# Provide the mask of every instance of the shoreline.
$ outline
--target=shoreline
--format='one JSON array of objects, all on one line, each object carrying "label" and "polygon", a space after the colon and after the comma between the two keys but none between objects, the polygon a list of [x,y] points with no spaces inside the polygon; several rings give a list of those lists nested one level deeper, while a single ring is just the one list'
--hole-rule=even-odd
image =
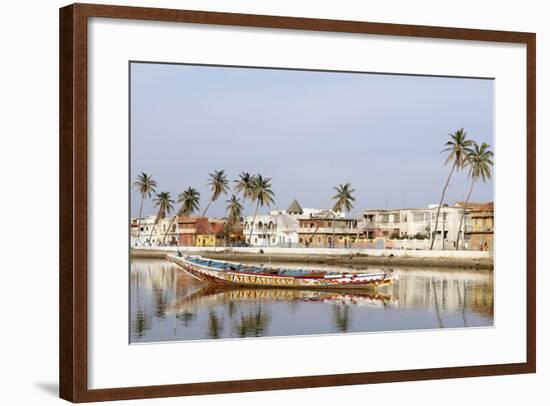
[{"label": "shoreline", "polygon": [[[181,248],[183,254],[199,255],[211,258],[237,262],[242,261],[296,263],[334,265],[376,265],[389,266],[442,267],[475,270],[494,270],[493,257],[486,257],[468,258],[456,256],[433,256],[429,257],[420,256],[416,250],[414,255],[401,255],[397,256],[390,252],[385,255],[371,255],[364,253],[351,252],[347,254],[336,253],[331,255],[323,253],[281,253],[271,252],[262,254],[258,252],[236,252],[228,250],[221,250],[213,251],[196,249],[188,250]],[[176,251],[172,249],[156,248],[137,249],[132,248],[130,252],[131,257],[140,258],[155,258],[162,259]]]}]

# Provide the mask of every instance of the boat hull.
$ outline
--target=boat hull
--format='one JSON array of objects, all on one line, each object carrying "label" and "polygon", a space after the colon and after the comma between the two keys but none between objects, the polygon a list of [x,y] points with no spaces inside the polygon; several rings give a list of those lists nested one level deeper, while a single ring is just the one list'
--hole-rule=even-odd
[{"label": "boat hull", "polygon": [[353,276],[345,277],[340,275],[333,278],[327,277],[316,277],[314,278],[259,274],[255,274],[243,272],[222,271],[206,266],[199,265],[189,261],[184,258],[171,255],[167,255],[168,259],[176,265],[197,279],[212,285],[229,286],[273,288],[298,289],[333,289],[358,290],[373,289],[393,283],[393,278],[387,278],[384,273],[375,274],[371,277],[354,278]]}]

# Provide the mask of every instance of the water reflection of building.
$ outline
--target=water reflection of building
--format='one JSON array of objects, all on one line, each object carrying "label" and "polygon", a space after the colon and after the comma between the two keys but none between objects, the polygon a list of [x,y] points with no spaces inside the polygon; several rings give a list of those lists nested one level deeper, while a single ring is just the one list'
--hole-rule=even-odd
[{"label": "water reflection of building", "polygon": [[[493,318],[493,281],[491,272],[474,272],[445,269],[393,270],[399,277],[399,283],[377,292],[337,291],[309,291],[289,289],[239,289],[217,288],[203,284],[167,262],[150,259],[140,259],[132,262],[131,279],[131,324],[133,341],[158,341],[232,337],[329,333],[340,332],[378,331],[420,328],[483,326],[491,325]],[[386,268],[374,267],[371,271],[390,271]],[[288,320],[294,321],[285,327]],[[340,267],[329,267],[341,271]]]},{"label": "water reflection of building", "polygon": [[467,310],[475,312],[479,314],[493,316],[493,272],[474,273],[470,272],[432,271],[417,271],[405,270],[403,271],[395,271],[399,279],[398,283],[388,288],[388,292],[398,301],[400,307],[411,308],[429,308],[435,311],[448,312],[453,312]]}]

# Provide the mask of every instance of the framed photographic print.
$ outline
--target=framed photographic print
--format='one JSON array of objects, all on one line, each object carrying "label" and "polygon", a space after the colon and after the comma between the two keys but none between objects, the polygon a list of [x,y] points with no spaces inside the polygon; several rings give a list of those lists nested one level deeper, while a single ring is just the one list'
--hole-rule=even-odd
[{"label": "framed photographic print", "polygon": [[77,402],[314,387],[536,372],[535,322],[535,34],[530,33],[84,4],[75,4],[60,9],[60,397]]}]

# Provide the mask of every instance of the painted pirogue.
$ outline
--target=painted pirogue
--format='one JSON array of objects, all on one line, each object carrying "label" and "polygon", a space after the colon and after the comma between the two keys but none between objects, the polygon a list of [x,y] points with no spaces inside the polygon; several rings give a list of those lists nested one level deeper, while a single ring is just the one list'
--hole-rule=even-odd
[{"label": "painted pirogue", "polygon": [[381,286],[391,284],[395,281],[394,277],[388,275],[384,272],[362,273],[351,272],[339,273],[324,271],[282,268],[273,268],[265,266],[255,266],[225,261],[214,260],[197,256],[166,255],[168,259],[197,279],[215,285],[251,286],[266,287],[289,288],[330,289],[375,289]]}]

